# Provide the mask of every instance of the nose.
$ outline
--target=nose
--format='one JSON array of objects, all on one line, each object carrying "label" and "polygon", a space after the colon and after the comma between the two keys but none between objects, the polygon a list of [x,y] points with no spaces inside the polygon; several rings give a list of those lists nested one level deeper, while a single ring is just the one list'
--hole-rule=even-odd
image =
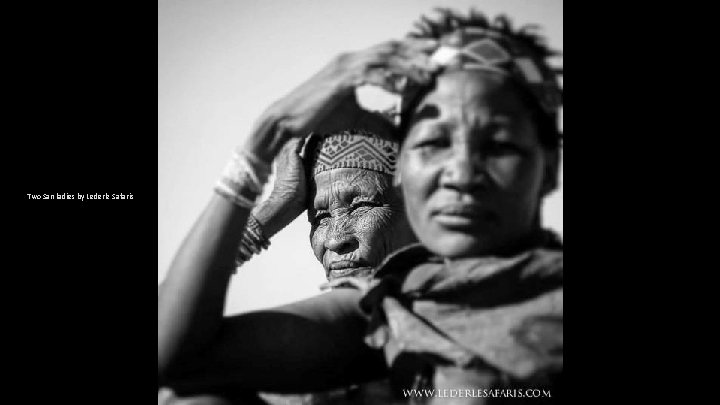
[{"label": "nose", "polygon": [[352,252],[359,248],[359,242],[357,238],[353,235],[344,231],[343,233],[334,233],[328,236],[325,242],[325,248],[339,255],[344,255]]},{"label": "nose", "polygon": [[445,162],[440,179],[440,185],[461,192],[473,192],[484,186],[487,177],[484,159],[479,152],[473,150],[469,147],[464,145],[457,148],[449,159]]}]

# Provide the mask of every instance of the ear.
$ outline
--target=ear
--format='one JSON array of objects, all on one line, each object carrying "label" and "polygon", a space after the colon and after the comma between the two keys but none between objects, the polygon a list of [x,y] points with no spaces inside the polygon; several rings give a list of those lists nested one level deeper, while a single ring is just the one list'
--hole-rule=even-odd
[{"label": "ear", "polygon": [[545,197],[557,189],[559,185],[560,149],[548,150],[545,153],[545,164],[542,187],[541,188],[541,197]]}]

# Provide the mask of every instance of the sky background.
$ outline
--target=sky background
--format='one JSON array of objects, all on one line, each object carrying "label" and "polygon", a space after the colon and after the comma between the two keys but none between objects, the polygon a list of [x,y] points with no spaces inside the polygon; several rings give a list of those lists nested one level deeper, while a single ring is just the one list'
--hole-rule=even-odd
[{"label": "sky background", "polygon": [[[241,143],[257,117],[274,101],[282,97],[321,68],[338,53],[363,49],[386,40],[402,38],[421,14],[430,13],[434,7],[449,7],[463,11],[473,7],[490,15],[506,13],[518,24],[539,23],[552,48],[563,50],[563,0],[484,0],[480,1],[372,0],[265,0],[261,1],[179,0],[158,0],[158,284],[162,280],[179,245],[210,198],[213,186],[235,146]],[[309,241],[310,226],[303,214],[272,239],[270,248],[244,265],[233,280],[228,299],[227,314],[282,304],[315,295],[325,280],[322,267],[311,252]],[[544,208],[545,225],[561,234],[563,230],[563,187],[548,199]],[[562,66],[562,57],[554,62]]]}]

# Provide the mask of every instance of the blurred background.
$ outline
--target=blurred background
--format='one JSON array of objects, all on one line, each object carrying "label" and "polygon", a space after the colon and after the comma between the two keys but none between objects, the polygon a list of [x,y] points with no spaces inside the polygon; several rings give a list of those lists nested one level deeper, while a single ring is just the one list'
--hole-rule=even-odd
[{"label": "blurred background", "polygon": [[[278,0],[249,1],[192,0],[158,0],[158,285],[163,278],[180,243],[210,198],[213,186],[235,146],[241,143],[262,111],[274,101],[282,97],[326,64],[336,54],[365,48],[386,40],[402,38],[422,14],[430,14],[435,7],[448,7],[463,11],[473,7],[491,16],[500,13],[507,13],[517,25],[532,23],[539,24],[553,49],[563,50],[563,0],[452,0],[440,1],[418,0]],[[302,215],[272,239],[270,249],[246,263],[234,278],[228,298],[227,313],[234,313],[282,304],[318,294],[320,285],[325,281],[323,269],[312,253],[309,243],[310,228],[306,216]],[[562,187],[547,200],[544,210],[545,225],[563,234],[563,192]],[[562,67],[562,56],[552,62]]]}]

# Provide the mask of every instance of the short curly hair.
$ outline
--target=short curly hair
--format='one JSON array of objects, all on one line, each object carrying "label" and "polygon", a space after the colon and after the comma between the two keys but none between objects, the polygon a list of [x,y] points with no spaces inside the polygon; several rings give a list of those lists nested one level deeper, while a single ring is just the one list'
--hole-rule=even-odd
[{"label": "short curly hair", "polygon": [[525,25],[516,29],[508,16],[500,14],[491,20],[484,14],[474,9],[470,10],[466,16],[454,10],[445,8],[436,8],[435,12],[439,14],[438,18],[432,19],[424,15],[414,25],[416,29],[407,35],[414,38],[426,38],[439,39],[444,35],[449,34],[459,29],[467,27],[481,28],[496,31],[513,40],[524,45],[538,57],[544,59],[563,54],[548,47],[546,38],[537,32],[542,28],[538,25],[534,24]]},{"label": "short curly hair", "polygon": [[[467,14],[462,14],[454,10],[446,8],[436,8],[437,17],[433,18],[423,15],[414,25],[414,30],[408,33],[410,38],[439,39],[460,29],[469,27],[486,29],[494,31],[520,44],[531,53],[534,59],[543,65],[549,71],[562,75],[562,69],[550,66],[547,62],[548,58],[562,55],[562,53],[549,47],[546,38],[539,33],[540,26],[532,24],[516,28],[509,17],[505,15],[499,15],[491,19],[483,13],[472,8]],[[547,148],[555,150],[560,148],[562,143],[562,134],[559,129],[557,113],[547,113],[541,108],[536,99],[520,89],[529,103],[538,129],[541,143]],[[409,117],[402,118],[403,127],[400,132],[405,133],[409,124]],[[413,108],[408,108],[403,115],[409,115]],[[418,103],[420,97],[416,97],[413,102]]]}]

